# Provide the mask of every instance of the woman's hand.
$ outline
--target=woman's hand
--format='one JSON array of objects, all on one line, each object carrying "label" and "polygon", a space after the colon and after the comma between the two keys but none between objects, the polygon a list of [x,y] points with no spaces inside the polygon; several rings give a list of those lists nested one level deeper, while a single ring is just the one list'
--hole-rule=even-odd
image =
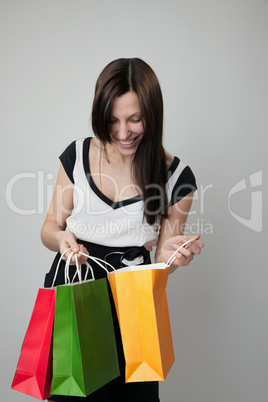
[{"label": "woman's hand", "polygon": [[168,238],[163,244],[161,250],[160,257],[159,255],[159,260],[166,262],[177,249],[187,241],[194,238],[196,240],[187,244],[188,245],[180,249],[176,256],[176,259],[172,262],[172,266],[186,266],[193,260],[194,256],[201,253],[201,249],[204,247],[204,243],[199,240],[200,236],[199,235],[195,236],[190,236],[178,235],[173,237]]},{"label": "woman's hand", "polygon": [[[59,251],[62,255],[67,249],[71,248],[72,249],[65,253],[62,259],[66,261],[71,252],[76,253],[77,255],[77,261],[79,265],[85,264],[87,260],[87,258],[79,253],[79,252],[83,252],[85,254],[89,255],[89,254],[87,250],[82,244],[78,244],[76,240],[77,240],[75,235],[71,232],[66,232],[64,231],[59,233]],[[70,265],[76,265],[76,262],[75,255],[73,255],[70,262]]]}]

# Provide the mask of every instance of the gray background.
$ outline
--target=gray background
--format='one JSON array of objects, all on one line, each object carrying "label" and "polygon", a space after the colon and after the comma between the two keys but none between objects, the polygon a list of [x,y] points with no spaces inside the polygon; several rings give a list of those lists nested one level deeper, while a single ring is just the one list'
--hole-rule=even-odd
[{"label": "gray background", "polygon": [[[1,401],[27,401],[31,398],[10,389],[22,342],[29,320],[38,287],[42,286],[45,273],[49,268],[54,254],[42,246],[39,233],[52,193],[59,164],[58,155],[74,139],[90,135],[90,112],[95,82],[100,71],[108,62],[119,57],[140,57],[149,63],[157,73],[162,86],[165,104],[165,147],[191,166],[196,175],[199,186],[187,229],[193,234],[200,233],[206,245],[201,255],[188,267],[181,268],[169,277],[168,294],[176,361],[165,382],[161,384],[161,401],[166,402],[264,402],[268,401],[267,378],[267,261],[264,257],[267,240],[266,216],[262,213],[260,196],[266,204],[267,140],[268,2],[259,0],[222,1],[196,0],[103,1],[99,0],[1,0],[1,33],[1,187],[3,191],[1,210],[1,377]],[[240,191],[233,194],[228,208],[228,194],[237,183]],[[250,176],[257,172],[258,181],[253,181],[257,186],[251,189]],[[244,224],[238,221],[234,215],[244,218]]]}]

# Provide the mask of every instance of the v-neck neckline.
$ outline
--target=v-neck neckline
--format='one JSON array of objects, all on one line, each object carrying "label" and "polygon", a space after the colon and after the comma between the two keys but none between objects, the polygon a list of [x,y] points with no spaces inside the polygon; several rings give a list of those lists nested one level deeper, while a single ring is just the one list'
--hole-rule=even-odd
[{"label": "v-neck neckline", "polygon": [[88,183],[95,194],[104,202],[112,208],[115,209],[128,205],[129,205],[142,200],[142,195],[140,194],[127,199],[118,201],[114,201],[107,197],[96,185],[92,177],[90,169],[89,156],[90,142],[92,137],[89,137],[84,140],[83,149],[83,161],[84,169]]},{"label": "v-neck neckline", "polygon": [[[84,171],[88,182],[90,187],[95,194],[104,202],[112,208],[115,209],[129,205],[137,202],[142,200],[142,195],[140,194],[136,196],[131,197],[127,199],[118,201],[114,201],[107,197],[96,185],[92,177],[90,169],[89,156],[90,142],[93,137],[88,137],[84,139],[83,148],[83,161]],[[171,165],[168,170],[169,178],[174,172],[179,163],[179,159],[175,156]]]}]

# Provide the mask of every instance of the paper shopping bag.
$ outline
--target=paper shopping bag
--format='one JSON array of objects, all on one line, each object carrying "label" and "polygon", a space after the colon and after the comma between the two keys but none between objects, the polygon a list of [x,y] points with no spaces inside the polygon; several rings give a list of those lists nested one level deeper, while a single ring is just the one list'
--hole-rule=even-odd
[{"label": "paper shopping bag", "polygon": [[152,264],[140,266],[124,268],[115,271],[108,274],[110,284],[116,308],[120,328],[126,364],[125,373],[126,382],[130,382],[157,381],[165,379],[175,359],[174,354],[168,308],[166,290],[169,268],[166,264]]},{"label": "paper shopping bag", "polygon": [[39,399],[44,400],[51,396],[50,390],[52,375],[52,337],[54,316],[55,298],[55,290],[49,289],[39,289],[33,311],[23,343],[17,367],[11,388],[19,391]]},{"label": "paper shopping bag", "polygon": [[58,286],[56,290],[56,298],[54,332],[53,347],[53,375],[51,391],[54,394],[74,396],[86,396],[108,383],[119,375],[119,369],[112,315],[108,291],[108,287],[107,278],[70,285]]}]

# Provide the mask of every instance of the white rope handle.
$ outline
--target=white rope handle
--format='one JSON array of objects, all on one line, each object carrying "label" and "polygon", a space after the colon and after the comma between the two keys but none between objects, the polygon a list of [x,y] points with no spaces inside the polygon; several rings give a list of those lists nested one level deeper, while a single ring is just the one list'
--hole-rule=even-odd
[{"label": "white rope handle", "polygon": [[[97,257],[93,257],[86,254],[80,251],[77,253],[71,252],[67,259],[65,266],[64,276],[65,278],[65,284],[69,284],[71,283],[69,275],[69,268],[71,259],[73,255],[75,255],[76,265],[76,272],[72,280],[72,284],[77,274],[80,284],[82,281],[81,265],[78,264],[77,255],[78,253],[85,256],[93,261],[106,271],[108,274],[109,272],[107,268],[102,264],[108,265],[114,272],[115,269],[111,264]],[[60,257],[56,268],[55,273],[52,284],[52,287],[54,287],[55,282],[59,269],[59,267],[64,255],[69,251],[72,249],[70,248],[69,248],[63,252]],[[90,269],[92,277],[95,281],[95,278],[92,267],[88,262],[85,263],[86,267],[86,272],[84,280],[86,280],[89,271]]]},{"label": "white rope handle", "polygon": [[[71,259],[74,254],[75,253],[71,252],[67,259],[65,266],[64,272],[65,284],[69,284],[71,283],[70,280],[69,271],[70,263]],[[78,275],[79,275],[78,269],[79,269],[77,265],[76,266],[76,267]]]},{"label": "white rope handle", "polygon": [[93,270],[91,265],[87,262],[85,263],[86,267],[86,270],[85,279],[87,276],[90,269],[91,275],[93,280],[95,280],[95,278]]},{"label": "white rope handle", "polygon": [[[83,282],[82,278],[82,274],[81,265],[78,264],[77,254],[73,252],[71,252],[67,259],[65,266],[64,272],[65,280],[65,284],[69,284],[73,283],[77,275],[78,277],[79,284]],[[70,279],[70,262],[73,255],[75,255],[76,267],[76,271],[74,276],[73,277],[72,282]],[[89,268],[87,268],[84,280],[85,281],[87,277]],[[95,275],[92,275],[93,279],[95,279],[94,276]]]},{"label": "white rope handle", "polygon": [[[84,277],[84,281],[87,280],[88,275],[89,271],[91,272],[91,276],[94,281],[95,279],[95,278],[92,267],[86,260],[86,263],[83,265],[86,265],[86,272]],[[73,277],[72,282],[73,284],[76,277],[78,274],[77,270],[74,276]],[[79,269],[81,270],[81,265],[79,265]]]},{"label": "white rope handle", "polygon": [[80,251],[78,253],[85,256],[86,257],[92,260],[100,266],[108,273],[110,272],[108,270],[103,264],[107,265],[113,269],[111,270],[115,270],[115,269],[110,263],[106,262],[103,260],[97,257],[94,257],[86,254]]},{"label": "white rope handle", "polygon": [[171,256],[166,263],[170,267],[176,258],[176,254],[180,251],[180,249],[186,246],[187,244],[196,240],[194,237],[193,239],[191,239],[187,241],[178,248]]},{"label": "white rope handle", "polygon": [[[71,252],[66,261],[64,272],[64,282],[65,284],[69,284],[71,283],[69,273],[69,268],[71,259],[73,255],[75,255],[76,265],[76,272],[72,280],[72,284],[73,282],[75,277],[78,275],[79,282],[81,283],[82,281],[81,265],[78,264],[77,257],[76,253],[72,252]],[[60,264],[63,259],[63,257],[67,252],[71,250],[71,248],[69,248],[62,253],[60,257],[56,268],[55,273],[52,284],[52,287],[54,287],[55,282],[59,269]],[[86,272],[85,279],[88,273],[88,267]],[[93,279],[95,279],[94,274],[93,276],[93,272],[91,269]]]},{"label": "white rope handle", "polygon": [[58,262],[55,272],[55,273],[52,284],[51,288],[52,287],[53,289],[55,281],[58,273],[59,267],[64,255],[70,250],[71,250],[70,248],[66,250],[65,250],[61,255]]}]

